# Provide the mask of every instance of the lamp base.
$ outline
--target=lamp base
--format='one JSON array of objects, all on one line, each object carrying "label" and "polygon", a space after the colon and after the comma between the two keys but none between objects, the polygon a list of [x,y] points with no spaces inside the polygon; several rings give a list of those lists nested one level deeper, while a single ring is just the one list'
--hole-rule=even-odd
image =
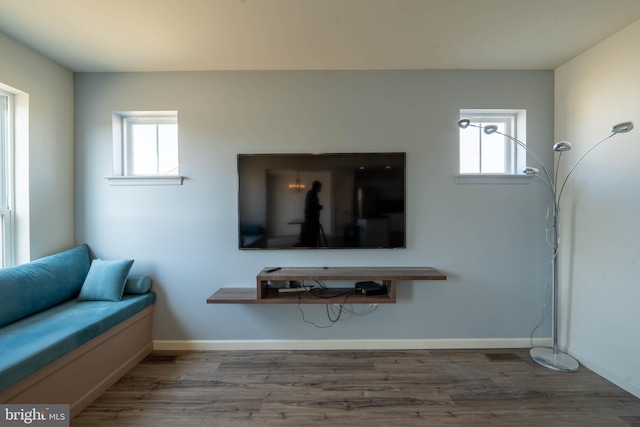
[{"label": "lamp base", "polygon": [[567,354],[560,352],[556,352],[551,348],[538,347],[530,349],[530,355],[533,360],[539,364],[553,370],[564,372],[574,372],[578,370],[579,364],[575,359]]}]

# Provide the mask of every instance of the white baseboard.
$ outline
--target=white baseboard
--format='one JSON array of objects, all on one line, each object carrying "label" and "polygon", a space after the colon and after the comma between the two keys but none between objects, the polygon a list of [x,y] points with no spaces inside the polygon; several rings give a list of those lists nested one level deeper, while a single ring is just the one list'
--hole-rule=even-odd
[{"label": "white baseboard", "polygon": [[[508,339],[492,338],[485,339],[426,339],[372,340],[225,340],[154,340],[154,350],[161,350],[399,350],[422,349],[471,349],[528,348],[532,347],[532,341],[528,338],[512,338]],[[552,346],[551,338],[534,338],[533,346]]]},{"label": "white baseboard", "polygon": [[571,347],[569,347],[568,351],[573,357],[577,359],[580,364],[621,388],[639,398],[640,398],[640,385],[629,380],[630,377],[621,375],[611,370],[611,369],[592,359]]}]

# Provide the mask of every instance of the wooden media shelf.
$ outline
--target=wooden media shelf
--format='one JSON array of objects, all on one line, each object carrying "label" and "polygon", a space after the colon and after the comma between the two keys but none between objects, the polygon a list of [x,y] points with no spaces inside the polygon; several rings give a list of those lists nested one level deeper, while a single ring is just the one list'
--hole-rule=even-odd
[{"label": "wooden media shelf", "polygon": [[[221,288],[207,299],[207,303],[214,304],[330,304],[346,303],[350,304],[395,303],[397,282],[413,280],[421,281],[430,280],[446,280],[446,276],[436,269],[429,267],[283,267],[277,270],[269,272],[270,268],[265,268],[256,276],[256,288]],[[281,293],[269,283],[295,281],[307,287],[316,286],[316,282],[333,281],[351,281],[355,282],[364,281],[374,281],[385,286],[386,293],[378,295],[366,295],[356,293],[353,286],[349,287],[332,287],[289,293]]]}]

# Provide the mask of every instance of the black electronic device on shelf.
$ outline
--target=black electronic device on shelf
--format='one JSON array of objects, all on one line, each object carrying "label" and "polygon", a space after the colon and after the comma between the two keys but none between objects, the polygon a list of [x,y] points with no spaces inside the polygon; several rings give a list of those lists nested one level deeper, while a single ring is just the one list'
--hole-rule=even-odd
[{"label": "black electronic device on shelf", "polygon": [[356,293],[362,294],[368,296],[386,294],[387,290],[385,286],[377,283],[373,281],[362,281],[357,283],[356,281],[355,288]]}]

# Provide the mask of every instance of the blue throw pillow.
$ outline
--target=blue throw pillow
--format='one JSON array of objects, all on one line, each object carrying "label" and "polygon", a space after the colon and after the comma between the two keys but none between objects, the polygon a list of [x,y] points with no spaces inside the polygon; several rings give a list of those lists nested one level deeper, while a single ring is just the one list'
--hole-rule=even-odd
[{"label": "blue throw pillow", "polygon": [[96,259],[92,261],[89,271],[83,284],[78,299],[80,301],[90,301],[94,300],[107,301],[119,301],[121,300],[128,275],[134,260],[106,260]]}]

